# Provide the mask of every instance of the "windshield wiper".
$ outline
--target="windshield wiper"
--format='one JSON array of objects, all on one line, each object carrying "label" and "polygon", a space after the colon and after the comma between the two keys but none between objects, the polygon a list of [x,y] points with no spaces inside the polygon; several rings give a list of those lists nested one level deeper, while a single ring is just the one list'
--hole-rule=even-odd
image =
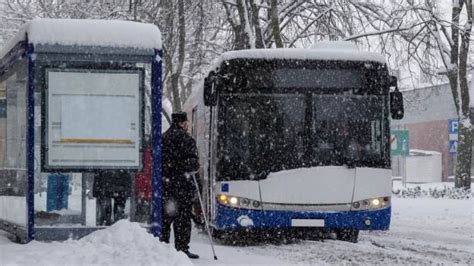
[{"label": "windshield wiper", "polygon": [[346,166],[351,169],[360,166],[358,163],[358,161],[352,160],[346,160],[345,163]]},{"label": "windshield wiper", "polygon": [[257,181],[258,180],[262,180],[267,178],[269,173],[271,172],[267,170],[264,170],[259,173],[255,175]]}]

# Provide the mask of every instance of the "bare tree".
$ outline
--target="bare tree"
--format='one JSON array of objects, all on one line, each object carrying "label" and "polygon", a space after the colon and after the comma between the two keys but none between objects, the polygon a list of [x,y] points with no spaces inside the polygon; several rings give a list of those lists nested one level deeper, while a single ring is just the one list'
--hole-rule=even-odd
[{"label": "bare tree", "polygon": [[[468,83],[467,78],[467,65],[473,20],[473,9],[472,0],[454,0],[452,8],[451,35],[451,40],[445,35],[447,41],[447,45],[443,45],[438,33],[436,40],[440,48],[440,52],[443,57],[443,62],[446,68],[448,77],[459,118],[458,151],[455,180],[455,186],[458,187],[470,188],[471,182],[472,139],[472,129],[469,106],[470,100]],[[460,15],[464,7],[466,11],[467,19],[464,25],[460,25]],[[450,55],[449,61],[445,58],[446,54],[450,50]],[[441,33],[446,31],[441,28]]]},{"label": "bare tree", "polygon": [[[469,53],[473,20],[473,9],[472,0],[453,0],[452,5],[452,15],[450,21],[443,19],[435,2],[429,1],[408,1],[397,5],[394,12],[399,15],[399,19],[395,20],[385,17],[382,10],[371,9],[372,13],[383,19],[379,19],[387,28],[383,29],[375,27],[373,31],[359,34],[345,39],[355,39],[375,35],[380,36],[386,34],[408,43],[408,61],[416,61],[425,74],[435,75],[440,65],[443,66],[444,71],[440,71],[448,78],[459,120],[458,148],[456,166],[455,183],[456,187],[470,188],[471,182],[472,138],[472,127],[469,106],[470,100],[467,76]],[[441,64],[434,63],[432,63],[441,61]]]},{"label": "bare tree", "polygon": [[414,64],[421,70],[422,75],[434,81],[439,80],[439,68],[443,66],[445,75],[450,84],[460,122],[459,144],[456,179],[456,186],[469,187],[472,146],[467,77],[467,68],[472,28],[472,0],[453,0],[453,17],[444,20],[435,0],[395,0],[391,1],[377,0],[368,1],[352,0],[109,0],[98,1],[16,0],[0,0],[0,41],[10,38],[26,20],[37,17],[66,18],[92,18],[133,20],[157,24],[162,32],[164,48],[164,100],[172,105],[172,110],[180,110],[182,105],[206,71],[213,58],[226,50],[273,47],[309,47],[320,40],[350,40],[367,49],[384,53],[392,66],[406,65],[414,75],[419,75],[418,69],[411,69]]}]

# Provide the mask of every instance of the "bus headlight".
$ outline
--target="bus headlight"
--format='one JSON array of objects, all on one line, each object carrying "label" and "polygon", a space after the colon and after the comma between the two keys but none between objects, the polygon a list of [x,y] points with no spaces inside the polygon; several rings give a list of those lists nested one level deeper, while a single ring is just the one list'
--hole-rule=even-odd
[{"label": "bus headlight", "polygon": [[381,201],[377,198],[373,199],[372,200],[371,205],[375,207],[378,207],[380,205]]},{"label": "bus headlight", "polygon": [[236,197],[230,197],[229,202],[231,203],[229,204],[236,205],[238,204],[238,198]]},{"label": "bus headlight", "polygon": [[384,208],[390,206],[390,197],[379,197],[377,198],[373,198],[356,201],[352,203],[352,210],[358,211],[363,210],[370,210]]},{"label": "bus headlight", "polygon": [[260,201],[253,200],[246,198],[242,197],[232,196],[224,194],[218,194],[217,196],[217,200],[220,204],[232,207],[237,207],[251,209],[258,209],[262,206]]}]

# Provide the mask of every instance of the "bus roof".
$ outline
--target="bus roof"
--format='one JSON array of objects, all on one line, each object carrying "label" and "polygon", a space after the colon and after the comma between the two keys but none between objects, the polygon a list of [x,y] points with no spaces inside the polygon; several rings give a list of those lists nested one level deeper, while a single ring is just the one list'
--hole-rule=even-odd
[{"label": "bus roof", "polygon": [[22,26],[19,31],[0,51],[0,59],[2,58],[20,42],[25,41],[28,35],[28,42],[32,44],[53,45],[78,46],[119,47],[117,48],[153,49],[162,49],[161,35],[158,27],[152,24],[148,24],[129,21],[109,20],[77,19],[33,19]]},{"label": "bus roof", "polygon": [[359,51],[352,46],[346,44],[342,45],[343,42],[324,42],[327,43],[335,43],[332,47],[326,44],[309,49],[293,48],[261,49],[255,49],[232,51],[224,53],[214,62],[213,69],[217,68],[225,61],[235,59],[278,59],[301,60],[324,60],[347,61],[363,61],[376,62],[384,64],[386,63],[385,58],[380,54],[372,52]]}]

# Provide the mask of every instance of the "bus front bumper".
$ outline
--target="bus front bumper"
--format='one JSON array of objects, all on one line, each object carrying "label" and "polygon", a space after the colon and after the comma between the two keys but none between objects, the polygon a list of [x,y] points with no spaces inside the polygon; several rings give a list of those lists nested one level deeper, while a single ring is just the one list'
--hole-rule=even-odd
[{"label": "bus front bumper", "polygon": [[231,208],[217,203],[215,223],[216,230],[236,230],[248,228],[251,229],[278,229],[293,228],[292,221],[299,220],[297,221],[306,220],[317,220],[325,225],[319,225],[318,227],[331,230],[342,229],[369,230],[388,230],[390,225],[391,213],[391,206],[377,210],[363,211],[349,211],[327,212],[310,212],[306,211],[302,212],[294,211],[269,211],[255,210],[236,208]]}]

